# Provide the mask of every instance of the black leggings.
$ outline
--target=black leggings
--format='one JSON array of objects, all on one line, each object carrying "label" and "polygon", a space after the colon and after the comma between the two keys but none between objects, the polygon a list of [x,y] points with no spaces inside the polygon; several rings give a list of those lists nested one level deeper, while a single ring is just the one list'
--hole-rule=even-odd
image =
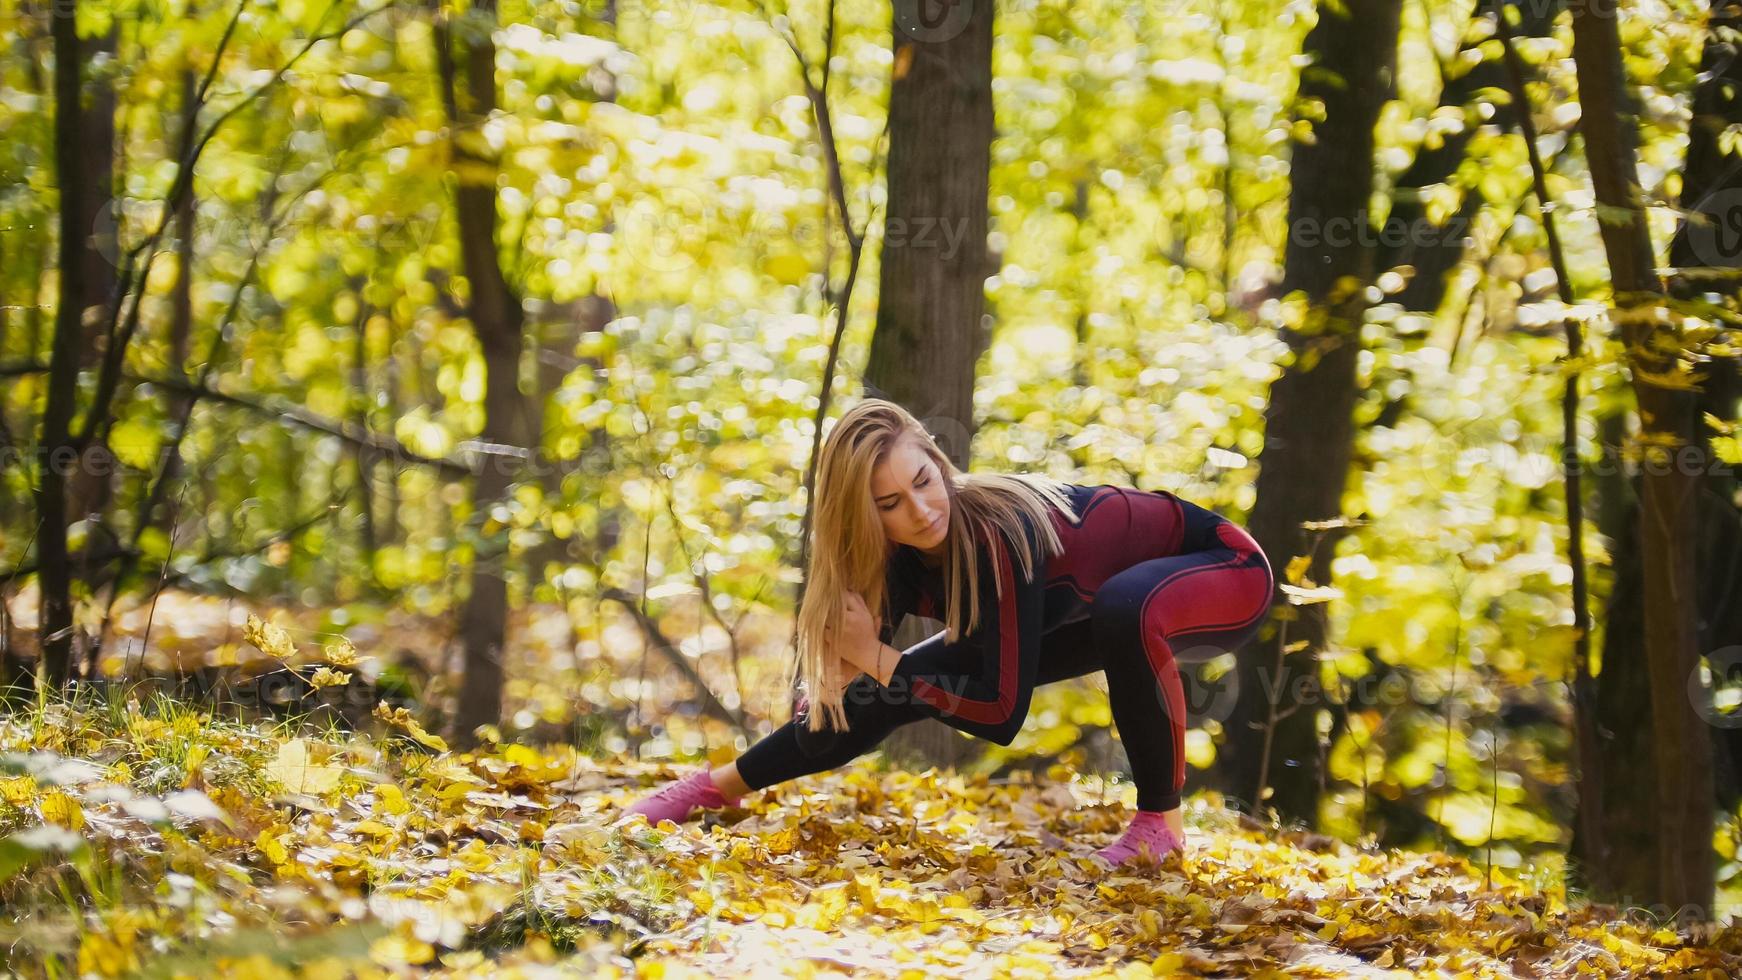
[{"label": "black leggings", "polygon": [[[1176,657],[1196,662],[1239,647],[1257,631],[1270,605],[1275,584],[1268,563],[1251,538],[1236,525],[1222,521],[1215,530],[1222,547],[1141,562],[1107,579],[1095,593],[1088,617],[1043,635],[1036,681],[1037,686],[1105,670],[1114,723],[1131,765],[1139,810],[1165,811],[1179,807],[1185,774],[1184,743],[1186,709]],[[899,726],[940,714],[931,705],[901,697],[860,673],[846,687],[843,699],[849,730],[808,732],[789,722],[749,748],[737,761],[739,775],[752,790],[839,767],[871,750]],[[1233,706],[1220,697],[1208,708],[1222,715]]]}]

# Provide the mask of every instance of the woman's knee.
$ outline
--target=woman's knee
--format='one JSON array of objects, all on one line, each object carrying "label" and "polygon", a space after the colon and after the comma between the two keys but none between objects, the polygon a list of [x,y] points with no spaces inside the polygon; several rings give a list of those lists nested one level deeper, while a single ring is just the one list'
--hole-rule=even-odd
[{"label": "woman's knee", "polygon": [[1106,580],[1096,592],[1090,604],[1091,632],[1105,664],[1114,665],[1124,659],[1143,655],[1144,608],[1153,585],[1146,577],[1122,571]]}]

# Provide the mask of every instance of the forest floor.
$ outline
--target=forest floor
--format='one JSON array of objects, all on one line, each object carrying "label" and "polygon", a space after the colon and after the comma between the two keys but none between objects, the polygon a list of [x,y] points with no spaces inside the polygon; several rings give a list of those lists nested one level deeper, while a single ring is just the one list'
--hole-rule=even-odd
[{"label": "forest floor", "polygon": [[541,750],[511,744],[471,753],[452,752],[404,715],[382,714],[394,734],[378,737],[236,723],[160,699],[145,703],[43,703],[0,717],[0,898],[10,913],[0,927],[7,968],[22,975],[178,976],[515,975],[729,976],[755,973],[981,977],[1019,975],[1383,976],[1737,975],[1742,972],[1742,928],[1669,928],[1567,898],[1557,884],[1519,881],[1447,854],[1366,850],[1318,835],[1266,826],[1197,798],[1188,806],[1189,852],[1154,867],[1107,875],[1088,856],[1122,830],[1128,806],[1062,766],[1005,780],[886,770],[869,762],[751,794],[742,806],[678,826],[616,821],[626,803],[688,768],[601,762],[564,747]]}]

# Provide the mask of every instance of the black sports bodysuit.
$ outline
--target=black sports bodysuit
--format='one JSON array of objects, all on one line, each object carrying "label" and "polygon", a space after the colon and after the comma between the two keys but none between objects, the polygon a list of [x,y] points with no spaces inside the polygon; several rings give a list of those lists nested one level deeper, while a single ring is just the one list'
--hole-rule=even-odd
[{"label": "black sports bodysuit", "polygon": [[[1274,580],[1270,564],[1251,537],[1236,524],[1167,492],[1066,484],[1064,490],[1080,520],[1074,524],[1061,514],[1051,515],[1063,548],[1035,579],[1025,581],[1004,537],[979,549],[980,623],[952,644],[942,632],[907,649],[886,686],[861,673],[844,688],[849,730],[809,732],[797,718],[752,746],[738,761],[739,774],[752,789],[840,766],[873,748],[897,726],[928,717],[1000,744],[1010,744],[1026,719],[1034,686],[1102,670],[1106,673],[1114,722],[1130,761],[1140,810],[1177,808],[1185,774],[1184,741],[1186,711],[1175,652],[1189,646],[1197,657],[1237,648],[1257,630],[1273,599]],[[940,570],[929,567],[909,545],[892,548],[887,575],[883,641],[891,643],[895,625],[908,613],[943,620],[944,591]],[[993,562],[1005,587],[995,594]]]}]

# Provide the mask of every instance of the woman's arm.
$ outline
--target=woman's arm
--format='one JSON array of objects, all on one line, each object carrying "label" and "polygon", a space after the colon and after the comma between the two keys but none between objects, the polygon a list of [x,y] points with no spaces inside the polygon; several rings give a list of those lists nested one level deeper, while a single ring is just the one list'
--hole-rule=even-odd
[{"label": "woman's arm", "polygon": [[[997,596],[991,575],[992,559],[983,556],[980,572],[980,624],[953,644],[943,632],[917,644],[891,660],[892,649],[883,651],[885,676],[874,675],[891,695],[923,703],[941,712],[939,720],[969,734],[1008,746],[1025,722],[1038,669],[1045,586],[1044,565],[1037,563],[1032,580],[1022,580],[1007,541],[999,539],[993,548],[1005,588],[1002,596]],[[1033,543],[1034,531],[1025,522],[1024,531]]]}]

